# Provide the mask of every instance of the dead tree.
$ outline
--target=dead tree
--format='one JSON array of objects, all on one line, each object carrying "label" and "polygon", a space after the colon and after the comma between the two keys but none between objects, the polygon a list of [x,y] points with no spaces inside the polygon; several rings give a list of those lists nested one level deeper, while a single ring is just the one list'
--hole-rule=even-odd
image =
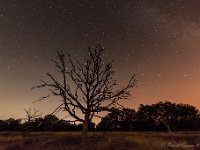
[{"label": "dead tree", "polygon": [[40,85],[33,88],[38,88],[47,87],[51,94],[41,98],[41,100],[45,99],[52,95],[59,96],[62,100],[60,105],[56,108],[54,112],[61,110],[65,111],[76,120],[72,121],[78,121],[83,123],[82,136],[86,138],[88,125],[94,116],[97,116],[98,113],[104,111],[109,111],[113,107],[122,106],[119,104],[119,100],[126,99],[130,96],[129,89],[135,86],[135,75],[133,75],[126,86],[119,89],[117,85],[117,81],[114,79],[115,75],[113,69],[112,62],[105,63],[102,59],[102,54],[104,50],[100,45],[93,48],[89,47],[88,51],[90,56],[82,62],[78,61],[75,64],[72,60],[70,54],[66,55],[68,56],[69,66],[67,66],[66,60],[65,56],[63,52],[57,52],[57,59],[53,61],[61,76],[60,80],[56,79],[54,75],[46,73],[50,80],[49,82],[42,80]]},{"label": "dead tree", "polygon": [[23,120],[26,120],[27,123],[33,122],[35,119],[41,116],[41,113],[39,112],[40,111],[35,108],[30,108],[27,110],[28,109],[24,109],[24,110],[26,114],[26,118]]}]

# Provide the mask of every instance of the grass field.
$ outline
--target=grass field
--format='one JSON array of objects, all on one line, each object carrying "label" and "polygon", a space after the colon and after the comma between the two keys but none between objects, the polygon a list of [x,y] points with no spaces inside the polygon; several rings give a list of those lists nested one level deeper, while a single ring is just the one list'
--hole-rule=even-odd
[{"label": "grass field", "polygon": [[[178,132],[174,133],[154,132],[89,132],[86,147],[87,150],[131,150],[129,149],[138,150],[196,150],[200,149],[200,132]],[[69,150],[84,149],[81,141],[81,132],[31,132],[27,133],[23,132],[0,132],[0,150]]]}]

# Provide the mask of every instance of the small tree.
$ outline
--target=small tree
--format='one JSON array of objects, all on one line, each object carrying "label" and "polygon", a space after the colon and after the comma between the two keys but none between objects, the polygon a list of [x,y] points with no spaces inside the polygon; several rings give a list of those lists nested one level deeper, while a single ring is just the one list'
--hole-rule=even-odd
[{"label": "small tree", "polygon": [[[66,111],[69,115],[75,119],[74,121],[78,121],[83,123],[82,135],[84,138],[87,134],[88,124],[92,121],[93,116],[97,116],[97,113],[104,111],[109,111],[112,107],[121,106],[118,102],[122,99],[126,99],[130,96],[129,89],[135,86],[135,76],[133,75],[126,86],[117,90],[117,82],[114,78],[114,73],[113,69],[112,62],[105,63],[102,59],[102,54],[105,49],[99,45],[94,48],[89,48],[89,57],[82,62],[77,61],[76,65],[72,60],[70,54],[67,54],[70,66],[66,66],[66,61],[65,56],[63,52],[57,52],[57,59],[53,61],[58,70],[62,78],[59,82],[52,74],[48,73],[46,74],[50,79],[50,83],[42,80],[40,85],[33,88],[39,88],[44,87],[48,88],[52,95],[61,97],[62,101],[60,105],[56,108],[54,112],[58,110],[62,110]],[[50,95],[41,98],[41,100],[49,97]],[[69,78],[73,84],[69,84]]]},{"label": "small tree", "polygon": [[26,118],[25,119],[27,123],[29,123],[33,121],[37,118],[41,116],[41,113],[39,112],[40,111],[35,108],[30,108],[28,109],[24,109],[24,110],[26,114]]}]

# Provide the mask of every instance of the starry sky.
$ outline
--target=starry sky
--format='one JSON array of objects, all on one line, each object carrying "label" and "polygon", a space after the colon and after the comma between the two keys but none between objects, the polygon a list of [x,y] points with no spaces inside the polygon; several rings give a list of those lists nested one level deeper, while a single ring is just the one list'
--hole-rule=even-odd
[{"label": "starry sky", "polygon": [[50,60],[55,58],[56,51],[61,50],[69,52],[73,55],[74,60],[81,59],[88,54],[87,50],[88,46],[94,46],[99,43],[103,45],[106,49],[104,55],[105,60],[114,60],[114,68],[120,85],[124,85],[134,72],[138,81],[137,86],[131,91],[132,95],[132,99],[123,103],[126,107],[137,108],[139,104],[149,104],[167,100],[179,103],[188,103],[195,106],[200,110],[200,4],[200,0],[126,0],[0,0],[0,111],[0,119],[4,119],[12,117],[17,118],[22,118],[25,114],[23,108],[35,107],[39,109],[44,115],[52,112],[55,107],[59,104],[59,101],[53,97],[42,102],[32,103],[39,98],[47,94],[46,90],[39,89],[32,91],[30,89],[39,83],[40,79],[46,79],[45,73],[50,72],[55,74],[56,70]]}]

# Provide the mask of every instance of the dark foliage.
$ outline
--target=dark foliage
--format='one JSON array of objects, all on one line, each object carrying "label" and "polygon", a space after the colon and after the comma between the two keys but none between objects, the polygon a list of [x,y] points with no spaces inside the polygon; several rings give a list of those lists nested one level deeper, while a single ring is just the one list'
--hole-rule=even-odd
[{"label": "dark foliage", "polygon": [[21,120],[19,119],[16,120],[12,118],[5,120],[0,120],[0,131],[18,131],[22,130]]},{"label": "dark foliage", "polygon": [[[136,110],[126,108],[120,109],[113,108],[106,116],[101,119],[100,123],[96,126],[91,121],[88,125],[88,131],[96,131],[94,130],[102,131],[170,131],[200,131],[200,115],[198,110],[193,106],[186,104],[179,104],[168,102],[160,102],[155,104],[149,105],[140,105],[137,112]],[[45,116],[44,118],[40,117],[32,119],[33,120],[27,119],[23,123],[20,119],[14,120],[16,119],[11,118],[7,120],[0,120],[0,131],[81,131],[83,127],[83,123],[77,124],[73,124],[67,121],[58,118],[54,115],[50,114]]]},{"label": "dark foliage", "polygon": [[112,112],[105,116],[98,125],[97,128],[97,130],[101,130],[114,131],[133,131],[135,127],[136,119],[136,114],[135,110],[131,109],[130,109],[125,108],[121,110],[117,109],[113,109]]},{"label": "dark foliage", "polygon": [[[58,118],[54,115],[47,115],[43,118],[36,118],[32,121],[27,121],[22,123],[21,120],[16,120],[12,118],[11,118],[7,120],[0,120],[0,131],[81,131],[82,129],[82,124],[78,124],[78,125],[70,123],[70,122]],[[91,122],[90,124],[89,122],[89,131],[94,131],[95,129],[95,124]]]},{"label": "dark foliage", "polygon": [[137,112],[131,109],[124,109],[120,110],[114,108],[112,112],[105,116],[97,126],[97,130],[116,131],[170,131],[193,131],[200,130],[200,118],[198,110],[193,106],[186,104],[177,104],[169,102],[160,102],[155,104],[149,105],[140,105]]}]

